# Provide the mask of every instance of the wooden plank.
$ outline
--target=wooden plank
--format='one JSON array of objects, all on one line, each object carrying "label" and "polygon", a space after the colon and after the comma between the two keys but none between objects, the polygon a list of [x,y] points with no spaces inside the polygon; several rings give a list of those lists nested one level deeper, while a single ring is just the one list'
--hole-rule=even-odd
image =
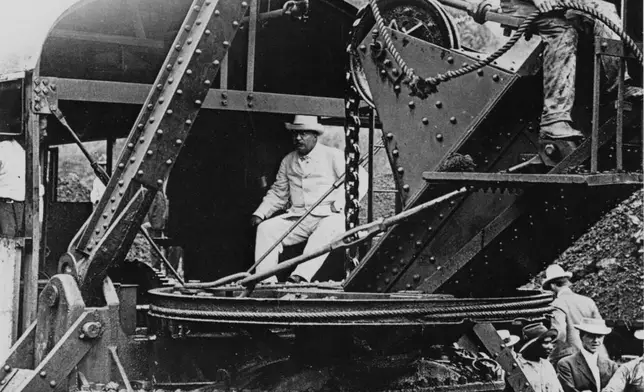
[{"label": "wooden plank", "polygon": [[20,285],[15,282],[19,282],[22,257],[22,239],[0,237],[0,358],[5,358],[8,356],[10,349],[16,338],[18,333],[19,291]]},{"label": "wooden plank", "polygon": [[24,226],[25,236],[31,237],[31,246],[24,249],[24,271],[22,280],[24,291],[23,296],[22,323],[23,327],[31,324],[36,318],[38,289],[37,285],[41,244],[40,203],[40,196],[41,170],[43,159],[40,148],[40,140],[41,128],[46,129],[46,117],[35,113],[31,109],[31,103],[33,91],[33,81],[39,77],[36,70],[30,77],[26,78],[25,108],[27,121],[27,128],[25,134],[25,143],[27,160],[26,165],[26,194],[24,220]]}]

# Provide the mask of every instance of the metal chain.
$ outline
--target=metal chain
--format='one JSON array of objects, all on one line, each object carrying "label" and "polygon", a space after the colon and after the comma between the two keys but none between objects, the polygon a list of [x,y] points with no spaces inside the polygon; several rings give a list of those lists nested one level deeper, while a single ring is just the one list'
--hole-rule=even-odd
[{"label": "metal chain", "polygon": [[[348,231],[358,226],[359,222],[360,201],[359,196],[359,174],[360,160],[359,133],[361,125],[361,121],[359,115],[360,98],[356,88],[353,84],[349,71],[346,75],[345,110],[345,170],[346,174],[345,187],[345,226]],[[359,262],[358,257],[358,249],[354,247],[346,250],[345,271],[347,275],[356,267]]]}]

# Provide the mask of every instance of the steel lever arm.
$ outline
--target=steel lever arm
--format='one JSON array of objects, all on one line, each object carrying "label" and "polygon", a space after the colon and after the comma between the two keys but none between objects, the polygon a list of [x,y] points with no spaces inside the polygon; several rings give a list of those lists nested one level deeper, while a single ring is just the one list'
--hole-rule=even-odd
[{"label": "steel lever arm", "polygon": [[382,218],[376,221],[356,227],[336,237],[329,243],[310,253],[293,258],[283,262],[274,267],[269,270],[249,276],[239,281],[239,284],[246,287],[246,291],[242,295],[247,296],[251,293],[255,285],[265,279],[278,273],[298,265],[336,249],[344,248],[358,244],[375,235],[386,230],[390,227],[406,220],[426,209],[469,192],[468,188],[464,187],[421,204],[415,207],[385,219]]}]

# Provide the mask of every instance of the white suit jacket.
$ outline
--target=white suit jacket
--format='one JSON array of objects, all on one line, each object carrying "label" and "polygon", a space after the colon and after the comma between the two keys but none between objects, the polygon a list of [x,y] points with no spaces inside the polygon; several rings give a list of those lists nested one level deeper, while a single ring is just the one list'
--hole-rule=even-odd
[{"label": "white suit jacket", "polygon": [[[275,181],[268,191],[261,204],[253,214],[262,218],[269,218],[278,211],[285,209],[290,203],[290,207],[286,212],[287,216],[301,216],[344,174],[345,168],[344,152],[318,143],[306,156],[302,157],[295,151],[288,154],[282,160]],[[332,206],[335,211],[339,211],[343,209],[345,202],[344,186],[342,184],[333,192],[317,207],[312,211],[311,215],[321,217],[327,216],[333,213]],[[361,198],[365,195],[368,188],[366,173],[361,167],[359,193]]]}]

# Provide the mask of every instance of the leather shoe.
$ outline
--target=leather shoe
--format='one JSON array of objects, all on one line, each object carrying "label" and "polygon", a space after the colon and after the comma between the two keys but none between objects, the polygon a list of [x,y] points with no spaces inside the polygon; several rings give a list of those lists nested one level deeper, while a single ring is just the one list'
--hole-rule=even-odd
[{"label": "leather shoe", "polygon": [[542,125],[540,129],[540,138],[545,139],[571,139],[582,138],[585,136],[581,132],[573,128],[568,121],[559,121],[554,123],[546,125]]},{"label": "leather shoe", "polygon": [[304,278],[298,275],[291,275],[287,278],[287,282],[292,283],[298,284],[301,283],[308,283],[308,281]]}]

